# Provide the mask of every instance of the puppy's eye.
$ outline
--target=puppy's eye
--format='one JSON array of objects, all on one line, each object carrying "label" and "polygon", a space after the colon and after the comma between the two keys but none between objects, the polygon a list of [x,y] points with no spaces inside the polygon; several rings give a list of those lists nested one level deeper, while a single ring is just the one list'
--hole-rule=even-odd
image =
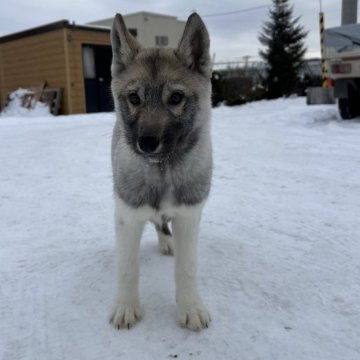
[{"label": "puppy's eye", "polygon": [[184,95],[182,93],[178,92],[173,92],[170,96],[168,101],[169,105],[179,105],[182,101],[184,97]]},{"label": "puppy's eye", "polygon": [[134,93],[130,93],[128,96],[128,98],[131,104],[134,105],[139,105],[140,103],[140,96],[139,98],[138,94]]}]

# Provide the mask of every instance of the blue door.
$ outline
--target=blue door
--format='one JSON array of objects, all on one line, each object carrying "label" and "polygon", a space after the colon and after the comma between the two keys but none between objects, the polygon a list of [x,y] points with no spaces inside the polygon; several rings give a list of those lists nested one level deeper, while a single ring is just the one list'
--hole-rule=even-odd
[{"label": "blue door", "polygon": [[112,51],[110,46],[90,45],[83,45],[82,51],[83,57],[83,66],[85,90],[86,106],[86,112],[88,113],[113,111],[113,102],[110,88],[111,80],[111,71]]}]

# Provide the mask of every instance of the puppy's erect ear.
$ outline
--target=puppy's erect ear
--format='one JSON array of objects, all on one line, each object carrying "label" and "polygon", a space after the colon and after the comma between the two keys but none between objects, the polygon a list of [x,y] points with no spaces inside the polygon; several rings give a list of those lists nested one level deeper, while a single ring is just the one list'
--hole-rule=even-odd
[{"label": "puppy's erect ear", "polygon": [[112,61],[111,71],[113,76],[117,75],[127,67],[134,58],[139,51],[141,47],[137,41],[128,31],[122,16],[120,14],[116,14],[113,24],[111,32],[111,39],[113,56]]},{"label": "puppy's erect ear", "polygon": [[177,49],[176,52],[177,57],[190,69],[198,72],[206,76],[210,77],[211,73],[211,65],[209,49],[210,45],[209,35],[205,25],[200,17],[197,13],[193,13],[188,19],[185,28],[184,32]]}]

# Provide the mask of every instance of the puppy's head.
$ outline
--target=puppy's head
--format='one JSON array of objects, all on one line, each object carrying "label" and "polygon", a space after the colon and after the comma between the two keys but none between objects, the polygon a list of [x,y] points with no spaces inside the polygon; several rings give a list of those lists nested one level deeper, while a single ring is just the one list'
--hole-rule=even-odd
[{"label": "puppy's head", "polygon": [[116,14],[111,34],[113,54],[112,67],[112,91],[116,110],[119,120],[123,122],[124,136],[133,151],[151,161],[158,162],[187,152],[196,144],[203,126],[202,122],[207,120],[210,104],[210,84],[211,68],[209,50],[209,37],[205,26],[200,17],[194,13],[189,18],[186,24],[184,32],[177,49],[159,49],[155,48],[143,49],[132,35],[127,31],[122,15]]}]

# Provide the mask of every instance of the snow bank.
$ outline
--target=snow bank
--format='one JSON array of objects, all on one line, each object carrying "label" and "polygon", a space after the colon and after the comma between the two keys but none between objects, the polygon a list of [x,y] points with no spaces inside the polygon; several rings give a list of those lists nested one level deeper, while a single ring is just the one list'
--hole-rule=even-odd
[{"label": "snow bank", "polygon": [[31,93],[31,91],[26,89],[21,89],[21,88],[9,94],[10,100],[7,106],[0,112],[0,116],[5,117],[40,117],[47,116],[51,115],[48,105],[38,101],[37,102],[33,101],[31,108],[26,108],[22,106],[22,97],[27,94]]},{"label": "snow bank", "polygon": [[158,251],[155,231],[150,225],[145,229],[140,254],[140,286],[141,302],[145,315],[141,322],[129,331],[116,331],[108,322],[116,287],[116,256],[114,234],[110,141],[115,118],[113,113],[91,115],[32,118],[2,118],[0,124],[0,359],[12,360],[107,359],[157,359],[334,360],[360,360],[360,221],[360,121],[339,121],[336,106],[306,106],[304,98],[260,102],[232,108],[221,107],[213,110],[213,139],[215,162],[213,186],[203,215],[199,245],[199,287],[213,320],[209,328],[197,334],[180,328],[176,323],[173,258],[162,256]]}]

